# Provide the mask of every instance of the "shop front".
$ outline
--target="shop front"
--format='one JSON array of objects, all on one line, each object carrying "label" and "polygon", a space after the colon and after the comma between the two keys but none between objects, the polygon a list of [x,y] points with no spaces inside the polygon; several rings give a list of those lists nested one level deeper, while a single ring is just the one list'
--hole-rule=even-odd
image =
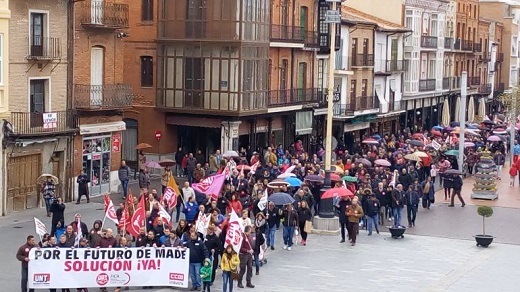
[{"label": "shop front", "polygon": [[[117,192],[120,184],[117,172],[121,163],[122,133],[126,128],[125,122],[121,121],[104,123],[80,125],[80,136],[77,137],[76,145],[82,145],[76,148],[76,158],[81,160],[81,164],[75,166],[76,171],[75,176],[79,174],[80,169],[84,170],[90,181],[89,186],[89,192],[91,196],[101,195],[101,194]],[[78,148],[82,150],[79,154]],[[77,195],[77,186],[75,194]]]}]

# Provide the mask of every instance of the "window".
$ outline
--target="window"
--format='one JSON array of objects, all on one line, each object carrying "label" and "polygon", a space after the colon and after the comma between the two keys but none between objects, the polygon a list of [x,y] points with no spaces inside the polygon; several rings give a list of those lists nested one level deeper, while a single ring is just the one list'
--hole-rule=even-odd
[{"label": "window", "polygon": [[153,16],[153,1],[155,0],[142,0],[142,21],[153,21],[154,17]]},{"label": "window", "polygon": [[355,104],[356,94],[356,80],[354,79],[351,80],[350,89],[350,99],[353,104]]},{"label": "window", "polygon": [[153,58],[149,56],[142,56],[141,59],[141,86],[144,87],[152,87],[153,85]]},{"label": "window", "polygon": [[516,86],[518,83],[518,71],[516,67],[514,66],[512,66],[510,72],[510,86]]},{"label": "window", "polygon": [[44,56],[44,39],[46,32],[45,30],[46,26],[46,14],[42,13],[31,13],[30,16],[30,56]]},{"label": "window", "polygon": [[324,82],[323,77],[325,63],[324,59],[318,59],[318,64],[317,68],[318,72],[318,79],[317,81],[318,85],[318,89],[322,89],[324,88],[323,84]]},{"label": "window", "polygon": [[517,56],[518,52],[518,36],[512,36],[511,49],[511,56]]},{"label": "window", "polygon": [[361,91],[362,89],[361,95],[363,96],[367,96],[367,87],[368,79],[362,79],[362,86]]},{"label": "window", "polygon": [[[0,34],[0,85],[4,84],[3,83],[3,52],[2,54],[3,48],[3,34]],[[2,96],[0,96],[0,105],[1,107],[2,100]]]},{"label": "window", "polygon": [[282,65],[280,69],[280,90],[284,90],[287,89],[287,77],[288,65],[288,61],[287,59],[283,59],[282,61]]}]

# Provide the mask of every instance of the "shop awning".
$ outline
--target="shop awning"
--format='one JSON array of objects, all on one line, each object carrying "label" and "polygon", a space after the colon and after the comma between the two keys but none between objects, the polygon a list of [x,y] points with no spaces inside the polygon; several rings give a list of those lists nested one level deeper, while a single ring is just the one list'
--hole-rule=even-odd
[{"label": "shop awning", "polygon": [[344,132],[351,132],[359,130],[366,129],[370,127],[370,123],[368,122],[361,122],[363,123],[349,124],[345,124],[344,127]]},{"label": "shop awning", "polygon": [[302,112],[296,112],[296,135],[304,135],[311,134],[312,132],[313,117],[314,113],[313,111],[304,111]]},{"label": "shop awning", "polygon": [[221,126],[222,120],[218,119],[210,118],[201,118],[181,116],[170,116],[166,117],[166,124],[168,124],[182,126],[196,127],[211,128],[221,128]]},{"label": "shop awning", "polygon": [[92,124],[87,124],[81,125],[79,126],[81,135],[88,134],[106,133],[111,132],[115,132],[122,131],[126,130],[126,123],[123,121],[117,121],[115,122],[102,123]]}]

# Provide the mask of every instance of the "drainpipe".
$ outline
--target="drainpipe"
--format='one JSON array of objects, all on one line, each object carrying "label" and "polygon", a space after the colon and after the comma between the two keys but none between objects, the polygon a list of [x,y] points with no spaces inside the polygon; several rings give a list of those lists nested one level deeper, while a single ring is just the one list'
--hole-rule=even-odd
[{"label": "drainpipe", "polygon": [[[72,0],[67,2],[67,21],[68,25],[67,30],[67,93],[66,110],[71,112],[74,108],[74,94],[73,90],[74,76],[74,65],[75,23],[75,11],[74,6],[76,1]],[[65,199],[70,197],[71,201],[74,199],[74,184],[73,179],[75,166],[74,145],[75,134],[70,134],[67,140],[67,149],[64,163],[65,171],[65,195],[66,193]],[[77,122],[77,117],[75,112],[72,112],[72,118],[67,119],[70,126],[75,128],[79,126]]]}]

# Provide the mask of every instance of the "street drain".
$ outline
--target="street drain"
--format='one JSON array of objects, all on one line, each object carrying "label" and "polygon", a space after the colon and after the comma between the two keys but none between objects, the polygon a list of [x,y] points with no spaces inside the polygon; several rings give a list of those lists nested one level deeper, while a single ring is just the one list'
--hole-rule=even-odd
[{"label": "street drain", "polygon": [[20,226],[15,226],[13,228],[17,229],[21,229],[24,227]]}]

